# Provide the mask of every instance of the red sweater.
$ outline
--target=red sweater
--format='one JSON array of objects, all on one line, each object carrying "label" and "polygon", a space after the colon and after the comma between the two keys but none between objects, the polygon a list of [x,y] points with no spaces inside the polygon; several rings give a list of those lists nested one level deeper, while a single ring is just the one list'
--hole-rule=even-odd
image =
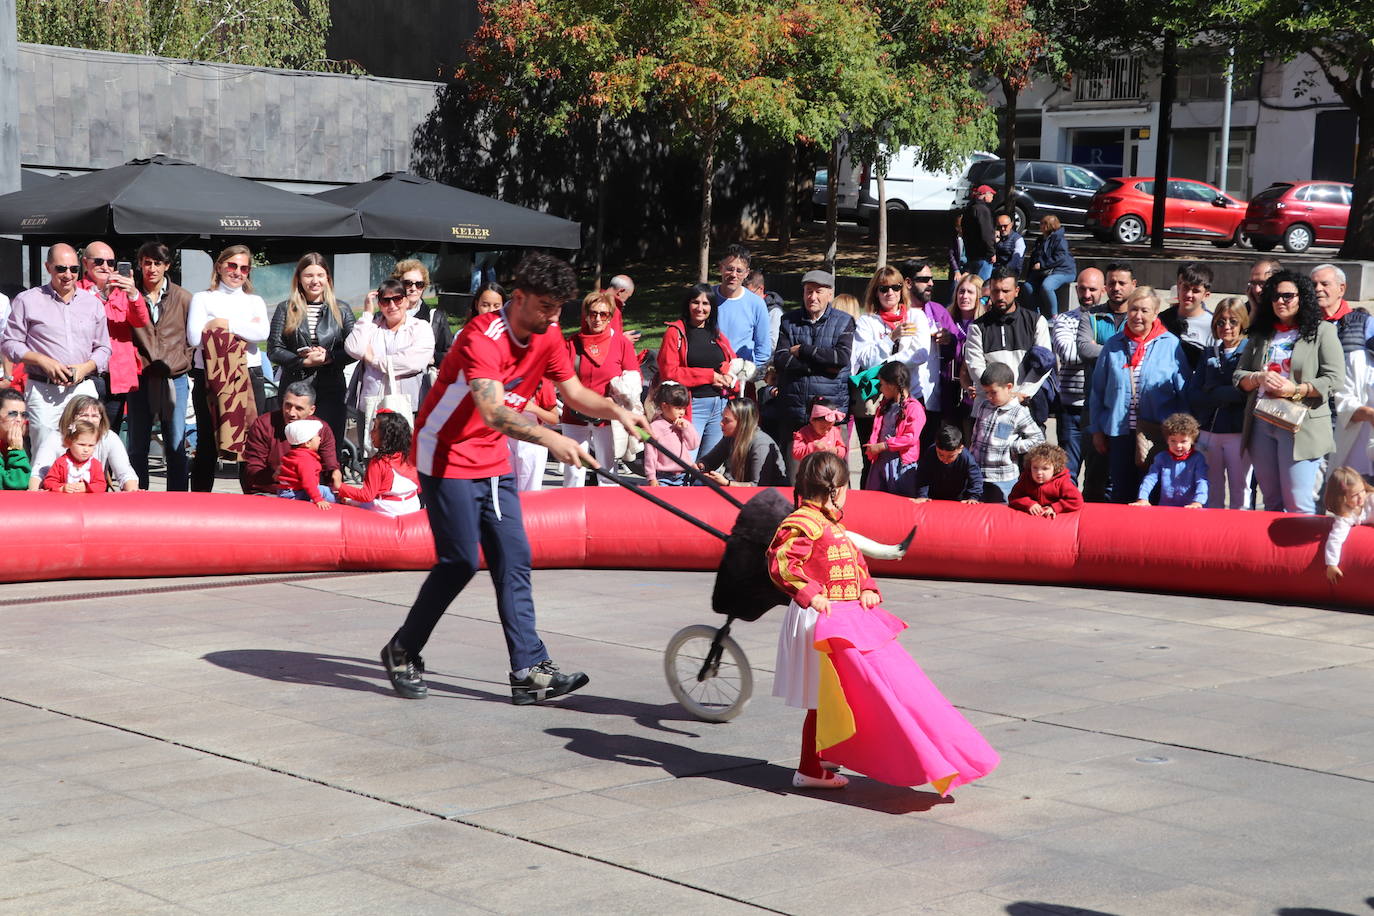
[{"label": "red sweater", "polygon": [[[69,472],[75,464],[68,453],[64,452],[52,464],[42,482],[42,489],[49,491],[61,491],[68,481]],[[90,460],[90,469],[89,480],[86,485],[86,492],[97,493],[107,492],[107,484],[101,462],[93,456]]]},{"label": "red sweater", "polygon": [[734,352],[723,334],[717,333],[716,341],[724,356],[723,363],[713,368],[687,367],[687,346],[684,322],[680,320],[667,324],[658,358],[660,379],[674,381],[688,388],[712,384],[715,372],[725,373],[735,356]]},{"label": "red sweater", "polygon": [[[600,352],[594,356],[585,343],[585,339],[579,332],[568,339],[569,356],[573,363],[577,376],[584,386],[596,394],[608,395],[610,383],[627,371],[639,372],[639,363],[632,343],[622,333],[612,332],[600,346]],[[572,411],[566,411],[562,422],[575,425],[586,425],[584,420]]]},{"label": "red sweater", "polygon": [[281,489],[306,490],[312,502],[317,504],[325,501],[319,487],[322,465],[319,455],[305,446],[292,447],[283,455],[277,477],[278,484]]},{"label": "red sweater", "polygon": [[1038,484],[1032,481],[1028,467],[1023,473],[1010,494],[1009,505],[1019,511],[1028,512],[1033,505],[1047,506],[1053,509],[1056,515],[1081,510],[1084,501],[1082,495],[1070,477],[1066,469],[1062,469],[1044,484]]}]

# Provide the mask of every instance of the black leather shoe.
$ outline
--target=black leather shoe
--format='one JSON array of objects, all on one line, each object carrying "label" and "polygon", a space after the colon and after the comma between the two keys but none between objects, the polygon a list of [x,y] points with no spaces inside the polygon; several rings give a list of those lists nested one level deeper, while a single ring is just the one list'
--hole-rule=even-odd
[{"label": "black leather shoe", "polygon": [[516,705],[531,705],[566,694],[581,688],[589,682],[588,676],[580,671],[564,675],[551,660],[546,660],[531,668],[524,680],[518,680],[511,674],[510,679],[512,693],[512,702]]},{"label": "black leather shoe", "polygon": [[426,697],[428,692],[427,686],[422,676],[424,669],[423,660],[418,656],[411,657],[395,638],[382,649],[380,654],[381,660],[393,687],[400,696],[410,699],[421,699]]}]

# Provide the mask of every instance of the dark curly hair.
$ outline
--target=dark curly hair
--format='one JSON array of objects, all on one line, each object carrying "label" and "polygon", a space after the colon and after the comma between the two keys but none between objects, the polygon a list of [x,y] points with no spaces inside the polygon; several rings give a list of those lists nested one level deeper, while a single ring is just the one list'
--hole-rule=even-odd
[{"label": "dark curly hair", "polygon": [[374,419],[374,425],[377,430],[378,448],[377,454],[382,455],[400,454],[404,456],[409,454],[412,443],[412,434],[410,424],[402,414],[389,411],[385,412],[378,411]]},{"label": "dark curly hair", "polygon": [[543,253],[535,252],[524,257],[516,267],[512,288],[537,296],[550,296],[562,302],[577,297],[577,281],[573,268],[565,261]]},{"label": "dark curly hair", "polygon": [[1314,285],[1308,277],[1288,270],[1276,272],[1267,280],[1260,300],[1260,304],[1252,318],[1248,336],[1255,341],[1265,341],[1273,337],[1277,320],[1273,310],[1279,283],[1291,283],[1297,287],[1299,305],[1297,319],[1300,338],[1314,342],[1325,317],[1324,312],[1316,299]]}]

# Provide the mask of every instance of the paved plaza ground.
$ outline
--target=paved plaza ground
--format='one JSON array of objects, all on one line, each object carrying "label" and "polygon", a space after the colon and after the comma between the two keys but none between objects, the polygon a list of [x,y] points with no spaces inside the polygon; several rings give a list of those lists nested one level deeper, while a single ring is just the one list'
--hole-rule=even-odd
[{"label": "paved plaza ground", "polygon": [[0,913],[605,913],[1046,914],[1370,914],[1374,877],[1374,617],[1312,608],[1078,589],[886,579],[887,606],[911,622],[903,642],[1004,757],[994,775],[947,798],[858,778],[841,793],[791,790],[801,716],[768,695],[779,612],[736,629],[759,677],[752,705],[731,724],[696,722],[674,704],[662,677],[662,648],[680,626],[711,622],[706,574],[578,570],[535,573],[542,631],[557,659],[592,675],[585,691],[540,708],[510,706],[492,592],[483,574],[453,607],[427,651],[431,697],[407,702],[393,695],[375,658],[422,579],[413,573],[0,585]]}]

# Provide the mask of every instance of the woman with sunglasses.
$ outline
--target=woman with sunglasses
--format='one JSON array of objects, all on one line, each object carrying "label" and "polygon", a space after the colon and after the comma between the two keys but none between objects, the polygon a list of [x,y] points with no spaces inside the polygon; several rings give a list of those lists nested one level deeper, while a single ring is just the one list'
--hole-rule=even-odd
[{"label": "woman with sunglasses", "polygon": [[[865,314],[856,322],[850,369],[851,375],[859,375],[895,358],[908,366],[910,381],[910,394],[923,402],[931,384],[931,375],[923,369],[931,358],[932,337],[931,324],[922,306],[913,303],[902,273],[894,267],[885,266],[878,269],[870,280],[865,297]],[[879,397],[853,404],[856,430],[860,443],[868,443],[871,437]],[[862,481],[868,481],[872,462],[866,448],[863,453]]]},{"label": "woman with sunglasses", "polygon": [[1196,418],[1202,431],[1196,447],[1203,453],[1208,469],[1208,508],[1227,508],[1229,492],[1229,507],[1235,509],[1245,508],[1251,460],[1241,446],[1247,396],[1233,382],[1234,372],[1248,345],[1246,333],[1250,325],[1250,316],[1245,297],[1229,297],[1218,304],[1213,312],[1211,327],[1214,342],[1192,375],[1186,391],[1190,411]]},{"label": "woman with sunglasses", "polygon": [[252,252],[245,245],[233,245],[223,250],[215,259],[209,289],[193,295],[188,311],[187,341],[195,350],[192,373],[194,384],[192,397],[198,432],[198,445],[192,465],[191,490],[197,492],[212,491],[219,453],[210,405],[210,393],[206,380],[203,337],[212,330],[225,330],[246,343],[246,370],[258,413],[265,410],[265,396],[261,354],[258,344],[268,338],[270,329],[265,301],[254,293],[250,277],[252,266]]},{"label": "woman with sunglasses", "polygon": [[[407,295],[401,282],[390,279],[382,282],[374,295],[367,298],[363,315],[352,327],[345,344],[346,354],[361,361],[361,379],[356,407],[365,414],[361,438],[367,455],[372,453],[370,429],[373,417],[365,410],[369,398],[390,394],[400,394],[408,398],[413,413],[420,406],[422,375],[433,360],[435,343],[430,323],[408,313]],[[396,388],[388,388],[388,375],[396,382]]]},{"label": "woman with sunglasses", "polygon": [[282,390],[295,381],[307,381],[316,391],[316,417],[328,424],[336,442],[343,441],[347,416],[345,404],[346,385],[344,368],[353,360],[345,351],[345,342],[355,323],[352,307],[335,299],[330,271],[323,255],[311,251],[300,258],[295,270],[289,298],[278,304],[271,320],[268,347],[270,360],[282,371],[277,387]]},{"label": "woman with sunglasses", "polygon": [[[622,400],[615,388],[638,392],[642,386],[642,378],[633,344],[625,334],[614,330],[612,320],[616,310],[616,301],[609,292],[592,292],[583,299],[581,328],[568,341],[570,354],[578,380],[590,390],[608,397],[628,407],[628,402]],[[588,418],[570,409],[564,409],[562,416],[562,433],[580,444],[591,441],[594,457],[604,468],[614,468],[616,456],[614,434],[608,421]],[[563,486],[568,487],[585,486],[586,468],[565,466]]]},{"label": "woman with sunglasses", "polygon": [[[1232,377],[1237,387],[1248,394],[1244,418],[1243,441],[1250,456],[1266,510],[1312,514],[1315,510],[1320,460],[1336,447],[1327,399],[1344,385],[1345,365],[1341,344],[1334,324],[1324,320],[1324,312],[1316,298],[1314,285],[1307,277],[1286,270],[1269,277],[1250,327],[1248,347]],[[1297,430],[1288,431],[1255,416],[1255,409],[1262,399],[1287,398],[1308,408]]]}]

